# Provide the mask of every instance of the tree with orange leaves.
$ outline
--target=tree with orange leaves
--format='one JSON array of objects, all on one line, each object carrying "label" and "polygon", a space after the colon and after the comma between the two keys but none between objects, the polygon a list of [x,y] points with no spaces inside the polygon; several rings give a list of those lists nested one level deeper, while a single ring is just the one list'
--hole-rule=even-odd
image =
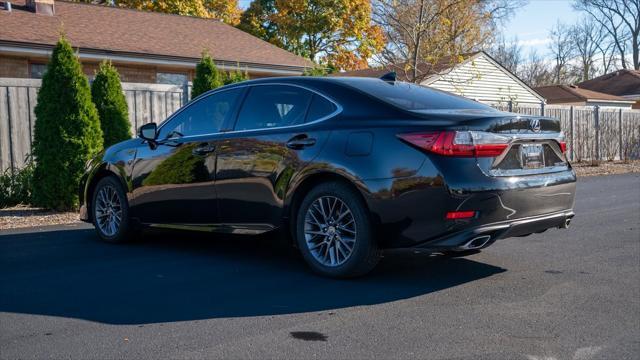
[{"label": "tree with orange leaves", "polygon": [[368,59],[384,47],[384,38],[381,28],[371,23],[371,6],[369,0],[254,0],[242,16],[239,28],[283,48],[322,64],[345,70],[368,68]]},{"label": "tree with orange leaves", "polygon": [[76,0],[76,1],[92,3],[104,5],[110,4],[115,6],[136,9],[180,15],[219,19],[230,25],[238,25],[241,13],[237,0],[116,0],[112,1],[106,0]]}]

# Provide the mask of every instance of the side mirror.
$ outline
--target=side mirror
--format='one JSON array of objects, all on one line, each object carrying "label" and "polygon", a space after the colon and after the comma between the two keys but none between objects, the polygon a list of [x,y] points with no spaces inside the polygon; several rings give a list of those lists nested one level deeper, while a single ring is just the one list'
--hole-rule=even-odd
[{"label": "side mirror", "polygon": [[156,140],[158,134],[157,133],[157,124],[152,122],[153,123],[149,123],[142,125],[139,129],[138,136],[143,139],[148,141],[152,143]]}]

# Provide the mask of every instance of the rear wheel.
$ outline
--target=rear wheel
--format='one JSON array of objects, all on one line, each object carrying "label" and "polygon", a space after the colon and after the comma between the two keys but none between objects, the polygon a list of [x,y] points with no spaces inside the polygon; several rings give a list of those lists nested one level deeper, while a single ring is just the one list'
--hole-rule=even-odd
[{"label": "rear wheel", "polygon": [[380,255],[377,245],[372,237],[371,224],[367,210],[361,198],[348,186],[339,182],[329,182],[318,185],[309,192],[301,203],[296,219],[296,240],[299,248],[305,260],[314,271],[322,275],[333,277],[353,277],[363,275],[372,270],[379,261]]},{"label": "rear wheel", "polygon": [[120,243],[129,240],[130,227],[127,198],[124,191],[118,180],[110,176],[102,179],[97,184],[93,195],[92,210],[93,223],[100,238],[104,241],[112,243]]}]

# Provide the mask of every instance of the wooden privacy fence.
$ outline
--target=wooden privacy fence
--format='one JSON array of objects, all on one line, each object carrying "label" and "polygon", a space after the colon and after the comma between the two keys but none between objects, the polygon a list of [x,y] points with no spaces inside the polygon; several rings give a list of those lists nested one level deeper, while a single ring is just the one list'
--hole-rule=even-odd
[{"label": "wooden privacy fence", "polygon": [[[4,171],[9,168],[21,168],[31,151],[35,118],[34,110],[37,100],[37,93],[41,85],[41,80],[34,79],[0,78],[0,171]],[[128,105],[129,117],[133,135],[138,127],[149,122],[161,122],[171,114],[185,104],[190,95],[191,84],[185,84],[185,86],[175,85],[136,83],[122,83],[123,88]]]},{"label": "wooden privacy fence", "polygon": [[[569,158],[574,161],[593,160],[635,159],[640,158],[640,110],[627,110],[581,106],[569,106],[507,103],[494,105],[497,109],[528,115],[542,115],[560,119],[562,128],[567,140]],[[37,100],[37,92],[40,87],[41,81],[37,79],[0,78],[0,171],[22,167],[31,149],[35,116],[33,110]],[[129,118],[134,135],[140,125],[150,122],[161,122],[186,103],[190,96],[190,84],[180,85],[146,84],[140,83],[122,83],[129,109]]]}]

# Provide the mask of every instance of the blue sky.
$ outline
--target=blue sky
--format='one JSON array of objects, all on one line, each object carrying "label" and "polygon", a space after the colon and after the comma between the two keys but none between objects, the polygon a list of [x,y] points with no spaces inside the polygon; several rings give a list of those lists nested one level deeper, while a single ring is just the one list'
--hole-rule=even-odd
[{"label": "blue sky", "polygon": [[511,40],[514,36],[518,38],[519,43],[522,47],[523,53],[526,57],[532,49],[536,49],[540,55],[544,55],[548,53],[549,31],[558,20],[569,25],[574,24],[581,16],[580,12],[574,11],[571,5],[573,1],[567,0],[529,0],[529,3],[517,11],[512,19],[503,28],[506,39]]},{"label": "blue sky", "polygon": [[[580,13],[573,10],[571,6],[572,0],[529,0],[528,4],[517,11],[514,16],[503,28],[507,41],[517,37],[523,51],[523,55],[527,56],[532,49],[536,49],[540,55],[546,55],[548,52],[548,33],[552,26],[559,20],[564,23],[571,24],[575,23],[580,16]],[[239,0],[239,4],[241,8],[246,9],[252,0]]]}]

